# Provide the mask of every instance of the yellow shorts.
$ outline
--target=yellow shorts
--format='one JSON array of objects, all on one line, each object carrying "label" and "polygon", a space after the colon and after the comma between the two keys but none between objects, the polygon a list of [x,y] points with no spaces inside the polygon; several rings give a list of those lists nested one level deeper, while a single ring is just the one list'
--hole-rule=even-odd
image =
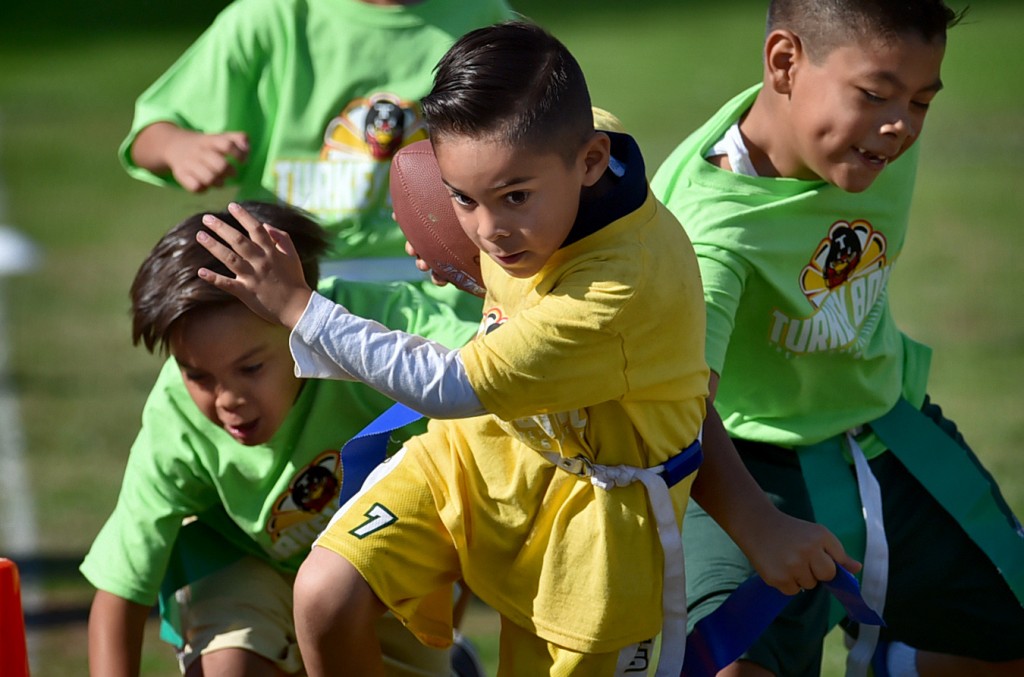
[{"label": "yellow shorts", "polygon": [[[242,649],[262,656],[289,675],[305,675],[295,635],[292,611],[292,592],[294,576],[280,572],[258,558],[246,557],[193,583],[178,593],[185,646],[179,653],[179,665],[183,674],[201,655],[223,649]],[[376,626],[388,675],[399,677],[448,677],[450,670],[449,651],[424,647],[392,614],[385,614]]]},{"label": "yellow shorts", "polygon": [[417,465],[406,461],[407,449],[403,449],[375,469],[365,481],[361,490],[338,511],[315,543],[347,559],[360,573],[384,604],[427,646],[449,647],[453,636],[452,614],[453,584],[460,579],[460,568],[454,544],[439,516],[429,487]]},{"label": "yellow shorts", "polygon": [[657,667],[657,656],[660,645],[657,639],[630,645],[616,652],[590,654],[580,653],[548,642],[502,618],[499,654],[498,675],[548,675],[556,677],[565,677],[577,675],[581,677],[599,676],[604,677],[642,677],[654,675]]},{"label": "yellow shorts", "polygon": [[[459,560],[451,537],[441,520],[432,493],[417,463],[407,461],[404,449],[373,470],[358,494],[341,508],[315,543],[343,557],[356,568],[385,605],[408,626],[423,643],[432,646],[449,646],[453,635],[452,618],[452,585],[460,579]],[[503,617],[501,629],[499,675],[627,675],[637,677],[653,673],[656,666],[656,641],[641,642],[613,652],[597,654],[580,653],[549,642]]]}]

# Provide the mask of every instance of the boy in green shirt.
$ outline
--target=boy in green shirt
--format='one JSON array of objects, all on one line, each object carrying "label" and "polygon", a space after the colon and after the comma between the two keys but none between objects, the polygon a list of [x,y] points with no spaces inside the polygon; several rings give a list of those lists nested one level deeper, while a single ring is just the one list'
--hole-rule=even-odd
[{"label": "boy in green shirt", "polygon": [[[81,566],[86,577],[97,589],[89,624],[91,674],[107,676],[137,674],[145,620],[165,581],[189,583],[177,592],[180,667],[189,674],[300,674],[302,669],[292,621],[291,583],[313,540],[337,509],[343,482],[349,482],[338,450],[391,402],[362,383],[298,379],[294,373],[285,328],[263,321],[232,296],[197,279],[196,271],[203,266],[226,270],[195,241],[201,214],[178,224],[161,239],[139,269],[132,287],[133,338],[151,350],[171,353],[145,406],[141,429],[129,457],[117,505]],[[314,221],[290,207],[246,202],[247,208],[290,232],[301,259],[304,279],[324,294],[394,328],[422,333],[454,348],[470,338],[475,325],[459,321],[448,306],[425,300],[410,283],[359,283],[325,279],[318,284],[318,256],[326,249],[327,235]],[[426,649],[393,618],[385,617],[380,628],[389,643],[389,670],[398,675],[448,675],[448,652]],[[226,212],[219,216],[237,229],[238,223]]]},{"label": "boy in green shirt", "polygon": [[[138,99],[130,132],[121,144],[118,157],[131,176],[156,185],[176,185],[196,193],[221,184],[237,188],[236,199],[285,202],[311,213],[332,235],[322,273],[352,279],[423,279],[403,250],[405,240],[392,218],[387,186],[390,158],[397,149],[427,136],[418,100],[431,89],[431,68],[457,37],[474,28],[512,17],[506,0],[234,0],[218,16],[206,31]],[[452,301],[466,297],[448,289]]]},{"label": "boy in green shirt", "polygon": [[[848,660],[854,675],[871,662],[877,674],[981,674],[1024,671],[1024,534],[993,482],[951,424],[926,397],[930,350],[901,333],[890,314],[886,284],[905,240],[917,159],[916,146],[929,105],[942,86],[940,74],[948,30],[960,17],[938,0],[905,2],[774,0],[769,8],[763,83],[738,95],[676,149],[658,171],[651,185],[691,235],[699,259],[707,308],[707,351],[714,404],[746,465],[764,489],[786,512],[827,525],[864,564],[863,596],[888,621],[879,638],[874,628],[847,628],[858,637]],[[799,596],[729,674],[815,675],[820,671],[821,641],[832,623],[825,594],[818,590]],[[740,552],[706,514],[693,505],[685,524],[689,599],[697,601],[691,621],[705,617],[752,570]]]}]

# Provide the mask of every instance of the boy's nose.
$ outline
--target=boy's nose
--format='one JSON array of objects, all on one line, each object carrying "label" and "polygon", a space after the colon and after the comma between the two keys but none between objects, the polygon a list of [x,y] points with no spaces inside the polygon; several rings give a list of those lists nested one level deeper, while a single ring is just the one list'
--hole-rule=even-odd
[{"label": "boy's nose", "polygon": [[216,398],[216,404],[218,408],[230,411],[236,409],[245,403],[245,398],[241,392],[233,388],[222,388],[218,390]]},{"label": "boy's nose", "polygon": [[482,214],[478,217],[477,228],[478,235],[481,239],[493,242],[505,237],[509,234],[507,230],[501,227],[497,220],[492,215],[486,214]]},{"label": "boy's nose", "polygon": [[903,139],[916,136],[917,132],[915,123],[909,114],[903,114],[895,117],[882,127],[882,134],[894,134],[902,140]]}]

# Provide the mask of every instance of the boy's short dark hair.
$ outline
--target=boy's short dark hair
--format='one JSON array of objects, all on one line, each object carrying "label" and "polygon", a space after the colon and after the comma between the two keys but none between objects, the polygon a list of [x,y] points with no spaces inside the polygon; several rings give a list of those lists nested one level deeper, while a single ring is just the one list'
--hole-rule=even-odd
[{"label": "boy's short dark hair", "polygon": [[805,0],[772,0],[768,9],[767,30],[790,29],[805,41],[804,48],[815,62],[819,62],[839,46],[873,38],[890,39],[909,34],[916,35],[928,42],[937,41],[945,42],[947,29],[959,22],[966,11],[955,12],[942,0]]},{"label": "boy's short dark hair", "polygon": [[[235,297],[198,277],[197,270],[202,267],[227,276],[234,276],[225,266],[196,241],[197,233],[204,230],[216,238],[202,223],[203,216],[209,212],[200,212],[189,217],[169,230],[154,247],[139,268],[130,290],[133,345],[141,341],[150,352],[167,350],[173,325],[184,316],[194,310],[239,303]],[[302,262],[305,280],[312,288],[316,288],[319,275],[319,258],[328,248],[327,234],[311,217],[298,209],[282,205],[251,201],[240,203],[251,215],[262,223],[268,223],[289,234]],[[240,231],[245,230],[229,212],[212,213],[222,221]]]},{"label": "boy's short dark hair", "polygon": [[543,28],[527,22],[511,21],[475,30],[460,38],[436,65],[433,90],[421,102],[432,138],[441,139],[447,134],[489,138],[510,146],[523,146],[541,153],[556,152],[569,163],[594,130],[590,97],[582,69],[566,47]]}]

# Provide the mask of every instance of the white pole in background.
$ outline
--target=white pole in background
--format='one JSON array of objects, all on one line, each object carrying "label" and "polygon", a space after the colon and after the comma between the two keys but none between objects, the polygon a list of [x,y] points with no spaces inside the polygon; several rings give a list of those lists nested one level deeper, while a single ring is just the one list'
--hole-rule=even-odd
[{"label": "white pole in background", "polygon": [[[4,285],[8,276],[30,272],[37,266],[39,257],[35,246],[21,234],[9,227],[0,225],[0,517],[0,554],[23,555],[38,553],[38,536],[34,500],[25,461],[25,444],[16,394],[10,371],[10,350],[7,335],[7,322],[5,310]],[[23,567],[22,572],[22,593],[23,609],[38,609],[41,601],[41,587],[32,579],[25,580]],[[30,662],[33,647],[29,641]]]}]

